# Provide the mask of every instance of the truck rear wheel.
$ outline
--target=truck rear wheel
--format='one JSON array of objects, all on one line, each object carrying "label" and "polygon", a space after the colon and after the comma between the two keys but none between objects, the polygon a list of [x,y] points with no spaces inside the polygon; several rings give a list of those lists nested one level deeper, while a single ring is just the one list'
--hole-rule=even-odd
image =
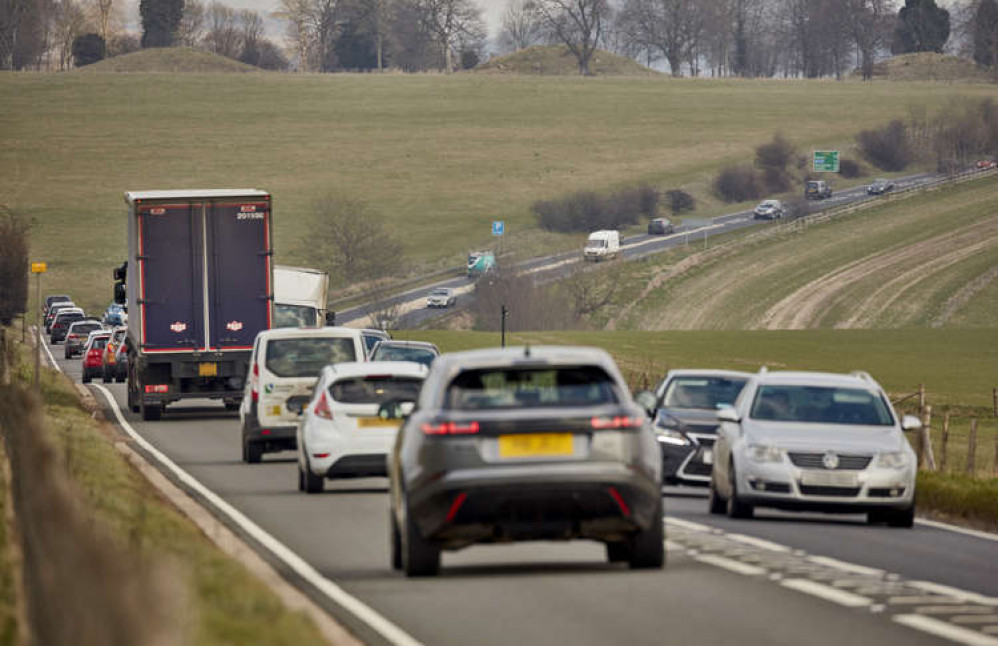
[{"label": "truck rear wheel", "polygon": [[156,404],[145,404],[141,404],[142,419],[146,421],[154,421],[159,420],[162,414],[163,406]]}]

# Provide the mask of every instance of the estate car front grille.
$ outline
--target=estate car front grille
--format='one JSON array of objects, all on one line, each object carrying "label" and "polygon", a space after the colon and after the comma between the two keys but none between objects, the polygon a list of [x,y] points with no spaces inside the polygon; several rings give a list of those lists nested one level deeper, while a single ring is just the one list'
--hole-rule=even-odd
[{"label": "estate car front grille", "polygon": [[[824,463],[825,453],[815,453],[789,452],[788,455],[792,463],[796,466],[801,468],[816,469],[829,469]],[[862,470],[866,468],[872,460],[872,456],[866,455],[836,454],[838,464],[833,468],[836,470]]]}]

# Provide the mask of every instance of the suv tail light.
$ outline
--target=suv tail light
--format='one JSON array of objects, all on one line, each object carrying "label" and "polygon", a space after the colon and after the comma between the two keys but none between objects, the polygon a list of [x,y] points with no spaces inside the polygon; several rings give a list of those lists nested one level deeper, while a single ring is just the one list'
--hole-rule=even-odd
[{"label": "suv tail light", "polygon": [[450,421],[436,424],[424,423],[422,426],[422,430],[425,435],[462,435],[477,434],[481,428],[477,421],[473,421],[465,423],[458,423]]},{"label": "suv tail light", "polygon": [[333,415],[329,405],[326,392],[323,392],[314,410],[315,414],[319,417],[329,420],[333,420]]}]

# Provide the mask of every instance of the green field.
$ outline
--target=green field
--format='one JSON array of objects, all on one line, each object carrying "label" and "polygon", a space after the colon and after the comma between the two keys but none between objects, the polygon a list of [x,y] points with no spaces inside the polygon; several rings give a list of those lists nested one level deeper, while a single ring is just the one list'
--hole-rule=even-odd
[{"label": "green field", "polygon": [[626,287],[618,308],[608,314],[617,329],[797,329],[805,328],[994,327],[998,321],[998,181],[992,177],[863,210],[830,222],[809,226],[770,224],[763,234],[711,242],[712,249],[701,253],[693,246],[627,268],[622,280]]},{"label": "green field", "polygon": [[123,191],[154,188],[255,186],[274,192],[277,261],[322,264],[308,239],[319,223],[310,206],[318,196],[333,191],[363,200],[385,216],[404,243],[414,271],[457,265],[468,248],[490,244],[489,221],[507,220],[508,246],[528,255],[579,244],[576,238],[538,232],[528,209],[532,201],[580,189],[604,189],[635,181],[651,181],[664,188],[682,186],[702,198],[702,214],[720,213],[723,207],[708,196],[707,185],[720,165],[751,158],[754,147],[781,129],[806,153],[812,146],[837,147],[849,153],[854,133],[919,107],[937,108],[957,96],[995,96],[998,88],[989,85],[637,78],[552,78],[478,75],[105,74],[0,74],[0,202],[33,219],[33,257],[51,263],[44,290],[72,292],[88,308],[107,303],[110,268],[126,254]]}]

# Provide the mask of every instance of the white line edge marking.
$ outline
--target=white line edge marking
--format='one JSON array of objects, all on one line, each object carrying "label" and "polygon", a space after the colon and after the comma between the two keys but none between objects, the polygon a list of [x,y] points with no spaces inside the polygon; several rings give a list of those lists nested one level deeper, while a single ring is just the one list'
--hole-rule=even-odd
[{"label": "white line edge marking", "polygon": [[998,542],[998,534],[991,533],[957,526],[927,519],[920,518],[916,518],[915,523],[921,525],[947,531],[954,532],[986,540]]},{"label": "white line edge marking", "polygon": [[993,637],[986,634],[958,626],[923,615],[913,614],[903,614],[893,616],[893,622],[958,643],[968,646],[998,646],[998,637]]},{"label": "white line edge marking", "polygon": [[184,484],[199,494],[297,574],[314,586],[326,596],[365,623],[391,643],[406,646],[422,646],[419,642],[365,604],[316,571],[311,565],[181,468],[135,431],[125,419],[111,393],[103,385],[93,384],[105,397],[121,426],[134,441],[177,477]]},{"label": "white line edge marking", "polygon": [[665,521],[667,525],[673,525],[680,528],[696,531],[710,532],[714,528],[709,526],[669,516],[665,516]]},{"label": "white line edge marking", "polygon": [[829,557],[812,555],[807,557],[807,560],[813,563],[826,566],[845,571],[867,575],[884,575],[884,570],[851,563]]},{"label": "white line edge marking", "polygon": [[741,534],[725,533],[726,537],[744,544],[753,546],[770,551],[785,553],[790,552],[790,548],[786,546],[767,540]]},{"label": "white line edge marking", "polygon": [[998,606],[998,598],[992,597],[942,584],[926,581],[915,580],[906,582],[909,586],[925,591],[957,598],[967,602],[989,606]]},{"label": "white line edge marking", "polygon": [[782,586],[836,603],[843,606],[855,608],[869,606],[873,603],[872,599],[805,579],[795,578],[797,579],[785,579],[780,582]]},{"label": "white line edge marking", "polygon": [[716,566],[735,573],[751,576],[766,574],[767,570],[761,567],[747,564],[739,561],[716,555],[702,555],[694,557],[696,561]]}]

